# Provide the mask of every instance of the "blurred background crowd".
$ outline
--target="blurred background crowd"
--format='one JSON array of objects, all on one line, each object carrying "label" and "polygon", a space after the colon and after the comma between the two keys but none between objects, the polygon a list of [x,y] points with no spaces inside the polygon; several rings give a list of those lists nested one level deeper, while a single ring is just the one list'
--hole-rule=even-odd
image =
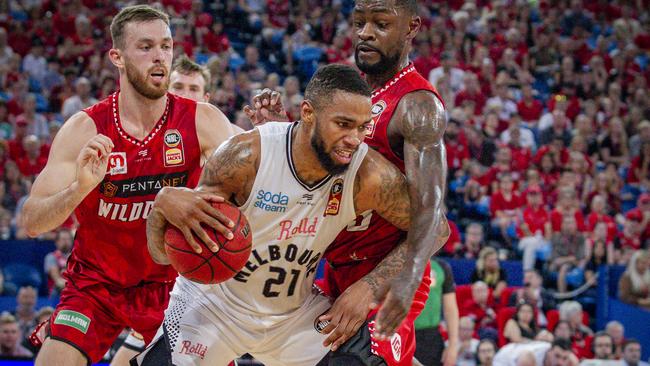
[{"label": "blurred background crowd", "polygon": [[[487,364],[478,357],[480,339],[492,339],[494,347],[537,337],[543,329],[570,340],[572,352],[580,358],[595,357],[600,336],[612,342],[612,357],[623,358],[625,339],[621,323],[613,323],[605,332],[593,334],[597,275],[600,266],[626,266],[618,284],[618,296],[623,302],[650,310],[650,102],[650,16],[648,0],[509,0],[441,1],[418,1],[424,25],[414,43],[411,58],[417,70],[437,88],[445,102],[449,122],[445,137],[449,174],[447,205],[453,234],[438,256],[475,261],[476,269],[468,284],[457,288],[462,335],[470,353],[459,364]],[[24,240],[26,235],[18,220],[26,193],[47,160],[50,145],[62,123],[73,114],[112,94],[117,88],[117,72],[106,55],[111,45],[109,27],[113,14],[132,2],[97,0],[5,0],[0,2],[0,240]],[[319,64],[338,62],[354,65],[351,32],[352,0],[164,0],[156,4],[171,15],[175,55],[185,54],[210,70],[210,101],[243,129],[253,128],[241,110],[260,89],[269,88],[282,91],[284,107],[296,118],[304,86]],[[37,297],[55,299],[65,281],[60,275],[72,246],[76,220],[72,216],[61,229],[38,238],[57,243],[37,270],[44,279],[43,288],[23,286],[6,271],[0,270],[0,295],[17,299],[16,304],[0,317],[0,353],[24,340],[39,319],[48,317],[51,307],[36,309]],[[515,261],[521,268],[523,283],[513,284],[500,262]]]}]

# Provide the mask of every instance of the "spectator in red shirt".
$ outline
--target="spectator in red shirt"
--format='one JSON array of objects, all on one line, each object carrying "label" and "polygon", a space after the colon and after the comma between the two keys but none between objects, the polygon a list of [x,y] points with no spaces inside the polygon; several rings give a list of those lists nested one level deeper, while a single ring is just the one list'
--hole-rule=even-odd
[{"label": "spectator in red shirt", "polygon": [[526,203],[523,207],[523,222],[518,229],[518,235],[520,238],[518,248],[523,251],[523,269],[526,271],[534,268],[536,251],[549,244],[549,240],[551,236],[551,229],[549,213],[543,204],[542,189],[538,186],[531,186],[526,191]]},{"label": "spectator in red shirt", "polygon": [[21,173],[24,177],[32,179],[42,171],[47,161],[47,156],[42,154],[40,139],[34,135],[28,135],[23,140],[23,147],[26,153],[25,156],[20,159],[16,162]]},{"label": "spectator in red shirt", "polygon": [[558,199],[556,203],[556,207],[552,210],[550,215],[553,233],[559,233],[562,229],[563,221],[565,217],[573,217],[579,231],[585,231],[584,215],[580,209],[576,191],[574,187],[566,186],[561,186],[558,191]]},{"label": "spectator in red shirt", "polygon": [[223,24],[220,19],[216,18],[213,23],[211,27],[211,31],[207,31],[204,27],[205,31],[202,39],[203,43],[207,48],[211,52],[218,54],[228,51],[230,48],[230,43],[227,35],[223,31]]},{"label": "spectator in red shirt", "polygon": [[[518,172],[525,171],[530,165],[532,158],[530,147],[521,143],[525,140],[522,135],[525,132],[530,133],[532,138],[532,132],[524,128],[519,127],[517,124],[514,124],[502,134],[502,139],[507,132],[508,134],[508,140],[507,145],[511,151],[512,159],[512,164],[511,164],[513,171]],[[534,143],[534,140],[530,140]]]},{"label": "spectator in red shirt", "polygon": [[[586,228],[588,232],[594,231],[597,224],[602,223],[606,226],[606,237],[609,242],[611,242],[615,239],[617,232],[616,222],[614,221],[613,217],[609,216],[606,211],[606,201],[604,196],[600,195],[594,195],[592,199],[591,198],[590,212],[586,219],[587,219]],[[650,195],[646,198],[650,199]]]},{"label": "spectator in red shirt", "polygon": [[492,194],[490,203],[490,207],[493,227],[498,229],[510,248],[513,239],[516,239],[516,234],[515,232],[521,212],[522,200],[518,193],[514,189],[514,182],[510,173],[502,173],[498,176],[499,186],[497,191]]},{"label": "spectator in red shirt", "polygon": [[543,106],[541,102],[534,98],[534,90],[530,84],[524,84],[522,88],[522,96],[521,100],[517,104],[517,109],[519,114],[524,122],[531,126],[535,126],[540,118],[542,114],[543,110]]},{"label": "spectator in red shirt", "polygon": [[471,259],[477,259],[481,250],[485,245],[484,241],[484,237],[483,226],[476,222],[472,222],[466,227],[465,234],[465,241],[461,248],[456,252],[456,256],[460,258]]},{"label": "spectator in red shirt", "polygon": [[640,150],[640,154],[632,159],[630,167],[629,167],[626,180],[628,184],[645,187],[646,189],[650,189],[650,142],[642,142]]},{"label": "spectator in red shirt", "polygon": [[454,178],[456,171],[461,171],[466,165],[470,157],[468,144],[466,139],[460,128],[459,121],[453,118],[450,118],[444,137],[447,154],[447,164],[449,171],[449,176]]},{"label": "spectator in red shirt", "polygon": [[474,73],[470,72],[466,72],[464,75],[464,88],[456,95],[454,104],[457,106],[462,106],[465,101],[472,101],[474,104],[474,116],[482,115],[485,104],[487,99],[485,95],[481,90],[480,85],[478,81],[478,77]]},{"label": "spectator in red shirt", "polygon": [[462,245],[460,233],[458,227],[454,221],[447,220],[452,223],[449,224],[450,230],[450,235],[444,247],[444,253],[441,252],[442,255],[446,255],[453,256],[456,251],[460,249]]},{"label": "spectator in red shirt", "polygon": [[644,229],[643,225],[644,217],[643,213],[638,210],[631,210],[625,215],[625,219],[623,225],[623,229],[618,237],[618,246],[621,251],[620,256],[617,260],[618,264],[626,264],[630,259],[633,253],[642,247],[641,235]]},{"label": "spectator in red shirt", "polygon": [[432,55],[431,50],[431,46],[429,42],[424,40],[418,42],[416,47],[418,56],[414,58],[413,63],[416,69],[423,77],[427,78],[432,70],[440,65],[439,61]]},{"label": "spectator in red shirt", "polygon": [[[507,146],[500,146],[496,154],[496,160],[494,164],[480,177],[479,182],[482,185],[489,188],[492,191],[496,191],[498,184],[498,175],[501,173],[512,172],[512,154],[510,150]],[[519,179],[518,173],[516,177],[510,177]]]},{"label": "spectator in red shirt", "polygon": [[619,188],[612,180],[608,178],[608,174],[605,172],[598,172],[592,180],[591,191],[587,197],[587,202],[591,202],[596,195],[602,196],[606,201],[606,206],[604,211],[610,215],[613,215],[620,212],[621,202]]},{"label": "spectator in red shirt", "polygon": [[11,160],[17,161],[25,156],[25,151],[23,147],[23,140],[26,135],[29,127],[28,121],[24,118],[17,118],[16,123],[15,121],[14,138],[8,142],[9,152],[9,156]]},{"label": "spectator in red shirt", "polygon": [[461,317],[462,316],[467,316],[475,320],[476,328],[479,332],[491,329],[496,333],[496,313],[493,308],[493,304],[490,300],[488,285],[481,281],[477,281],[472,286],[472,298],[468,300],[459,307]]}]

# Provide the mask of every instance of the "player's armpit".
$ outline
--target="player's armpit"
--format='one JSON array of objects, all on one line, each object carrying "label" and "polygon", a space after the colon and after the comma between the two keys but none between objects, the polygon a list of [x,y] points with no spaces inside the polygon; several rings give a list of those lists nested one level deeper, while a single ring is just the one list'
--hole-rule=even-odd
[{"label": "player's armpit", "polygon": [[406,177],[391,163],[376,151],[369,149],[368,153],[358,172],[355,180],[354,193],[355,210],[358,215],[368,210],[373,210],[389,222],[402,230],[408,230],[410,223],[410,204]]},{"label": "player's armpit", "polygon": [[218,108],[211,104],[198,102],[196,112],[196,126],[199,143],[203,157],[207,159],[225,140],[242,131],[237,127],[232,125],[228,119]]},{"label": "player's armpit", "polygon": [[235,136],[229,139],[215,151],[205,164],[197,189],[219,195],[239,206],[246,201],[252,188],[259,165],[260,157],[260,138],[259,131],[253,130]]}]

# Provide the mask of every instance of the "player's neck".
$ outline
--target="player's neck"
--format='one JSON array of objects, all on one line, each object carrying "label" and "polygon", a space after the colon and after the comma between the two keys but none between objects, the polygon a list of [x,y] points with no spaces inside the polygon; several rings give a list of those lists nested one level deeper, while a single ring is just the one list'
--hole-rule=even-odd
[{"label": "player's neck", "polygon": [[305,122],[300,121],[293,131],[293,136],[291,140],[292,145],[291,147],[292,157],[297,176],[301,181],[310,185],[320,181],[328,175],[328,173],[321,165],[315,152],[311,146],[311,139],[304,123]]},{"label": "player's neck", "polygon": [[[150,99],[143,96],[134,89],[127,83],[125,87],[120,89],[118,103],[120,118],[123,126],[131,135],[139,135],[141,130],[144,138],[160,119],[165,111],[167,100],[167,95],[155,100]],[[129,131],[129,126],[138,131]]]},{"label": "player's neck", "polygon": [[403,57],[393,68],[389,68],[385,71],[381,73],[375,74],[366,74],[366,80],[370,86],[372,90],[375,90],[382,87],[390,80],[400,71],[408,65],[409,61],[408,57]]}]

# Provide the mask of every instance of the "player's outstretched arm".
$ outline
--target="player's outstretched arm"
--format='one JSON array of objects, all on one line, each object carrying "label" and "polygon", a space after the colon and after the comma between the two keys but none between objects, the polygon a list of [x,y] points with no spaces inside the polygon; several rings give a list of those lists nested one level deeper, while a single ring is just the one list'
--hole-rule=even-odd
[{"label": "player's outstretched arm", "polygon": [[114,146],[111,140],[103,135],[98,135],[93,121],[83,112],[79,112],[70,118],[63,126],[54,139],[47,164],[34,183],[28,198],[24,205],[21,217],[22,223],[26,229],[29,236],[34,237],[58,227],[70,216],[73,211],[81,202],[103,179],[107,169],[109,156]]},{"label": "player's outstretched arm", "polygon": [[232,238],[232,233],[223,223],[230,227],[234,225],[228,218],[212,206],[209,202],[213,201],[218,202],[225,199],[239,206],[246,201],[254,182],[259,162],[259,133],[255,130],[232,137],[216,150],[206,163],[198,186],[196,190],[165,188],[157,194],[151,214],[147,219],[147,237],[149,251],[154,261],[160,264],[169,264],[168,260],[164,250],[164,233],[165,227],[168,222],[174,225],[183,233],[186,240],[198,254],[202,251],[201,246],[196,243],[195,236],[208,245],[213,252],[218,251],[218,245],[212,241],[201,226],[203,224],[214,228],[228,238]]},{"label": "player's outstretched arm", "polygon": [[418,91],[406,95],[400,102],[395,116],[398,127],[404,138],[404,157],[411,209],[409,214],[410,220],[410,227],[407,238],[406,265],[389,283],[387,295],[376,300],[384,300],[382,307],[378,313],[376,331],[380,340],[389,337],[400,324],[409,308],[426,266],[431,256],[444,245],[449,233],[448,227],[444,214],[444,198],[447,175],[446,154],[443,137],[446,126],[446,119],[442,103],[434,94],[427,91]]}]

